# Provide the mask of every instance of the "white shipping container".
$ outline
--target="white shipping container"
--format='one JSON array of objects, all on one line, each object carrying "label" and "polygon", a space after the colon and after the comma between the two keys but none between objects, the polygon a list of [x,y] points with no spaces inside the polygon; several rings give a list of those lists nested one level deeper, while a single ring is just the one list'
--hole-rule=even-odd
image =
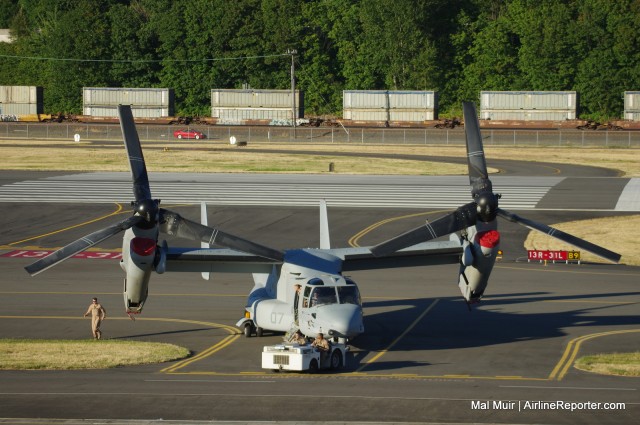
[{"label": "white shipping container", "polygon": [[29,104],[35,104],[42,103],[42,87],[30,86],[0,86],[0,103],[4,104],[8,103]]},{"label": "white shipping container", "polygon": [[[160,118],[172,116],[168,108],[141,108],[132,108],[132,113],[135,118]],[[83,115],[98,117],[111,117],[116,118],[118,115],[117,106],[85,106],[83,109]]]},{"label": "white shipping container", "polygon": [[640,112],[625,112],[624,114],[624,118],[625,120],[636,121],[640,121]]},{"label": "white shipping container", "polygon": [[365,121],[401,121],[418,122],[437,119],[437,92],[431,91],[389,91],[373,90],[359,91],[343,91],[343,118],[352,120]]},{"label": "white shipping container", "polygon": [[437,108],[437,92],[431,91],[396,91],[366,90],[364,91],[356,90],[354,91],[343,91],[343,107],[346,109],[376,109],[380,108],[403,109],[428,109],[433,110]]},{"label": "white shipping container", "polygon": [[480,113],[480,119],[489,120],[507,120],[530,121],[555,121],[572,120],[576,119],[576,115],[575,111],[546,110],[524,110],[520,111],[514,110],[482,110]]},{"label": "white shipping container", "polygon": [[89,88],[83,88],[83,106],[87,107],[100,106],[116,106],[121,104],[139,106],[144,106],[161,107],[173,109],[173,89],[159,88]]},{"label": "white shipping container", "polygon": [[516,91],[512,92],[498,91],[481,91],[481,110],[568,110],[577,111],[577,93],[574,91],[558,92],[552,92]]},{"label": "white shipping container", "polygon": [[385,109],[343,109],[343,119],[357,121],[389,121],[389,111]]},{"label": "white shipping container", "polygon": [[[224,89],[211,89],[211,107],[216,108],[220,107],[225,108],[288,108],[292,108],[292,95],[291,90],[246,90]],[[295,96],[296,108],[304,108],[303,103],[304,99],[299,90],[295,90]]]},{"label": "white shipping container", "polygon": [[640,92],[636,91],[626,91],[624,94],[624,106],[625,114],[628,112],[640,112]]},{"label": "white shipping container", "polygon": [[388,102],[389,98],[387,91],[378,91],[370,90],[368,91],[343,91],[343,109],[387,109],[389,106]]},{"label": "white shipping container", "polygon": [[403,110],[398,109],[394,110],[389,110],[389,121],[396,121],[417,122],[434,120],[434,111],[412,110]]},{"label": "white shipping container", "polygon": [[[214,118],[239,121],[244,120],[262,120],[285,119],[291,119],[291,108],[229,108],[213,107],[211,116]],[[302,118],[299,109],[296,108],[296,118]]]},{"label": "white shipping container", "polygon": [[432,91],[389,91],[389,109],[424,109],[433,111],[436,107],[437,93]]},{"label": "white shipping container", "polygon": [[0,115],[20,115],[41,114],[41,108],[39,108],[39,105],[30,103],[0,103]]}]

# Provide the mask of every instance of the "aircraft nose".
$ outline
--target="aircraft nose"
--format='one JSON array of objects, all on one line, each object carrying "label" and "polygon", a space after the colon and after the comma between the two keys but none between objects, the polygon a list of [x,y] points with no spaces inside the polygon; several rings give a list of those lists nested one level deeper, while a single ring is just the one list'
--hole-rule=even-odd
[{"label": "aircraft nose", "polygon": [[362,307],[352,304],[338,304],[327,306],[318,312],[321,316],[320,320],[328,325],[327,333],[331,336],[345,337],[350,338],[360,334],[364,331],[362,312]]}]

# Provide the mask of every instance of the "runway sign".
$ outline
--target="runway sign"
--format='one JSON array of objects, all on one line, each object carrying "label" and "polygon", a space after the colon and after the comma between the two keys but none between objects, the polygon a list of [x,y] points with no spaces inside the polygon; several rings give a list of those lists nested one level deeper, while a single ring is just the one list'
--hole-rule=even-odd
[{"label": "runway sign", "polygon": [[528,260],[549,261],[580,261],[580,251],[562,251],[540,250],[528,250]]}]

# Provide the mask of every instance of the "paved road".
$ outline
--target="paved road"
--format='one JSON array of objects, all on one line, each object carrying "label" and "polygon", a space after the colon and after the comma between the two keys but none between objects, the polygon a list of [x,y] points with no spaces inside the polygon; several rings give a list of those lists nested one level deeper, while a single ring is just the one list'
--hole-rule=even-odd
[{"label": "paved road", "polygon": [[[252,284],[248,276],[219,274],[209,283],[192,274],[154,276],[144,316],[134,323],[116,313],[121,306],[122,273],[113,260],[71,260],[32,279],[21,269],[30,259],[1,257],[0,333],[3,337],[64,338],[80,339],[89,336],[89,323],[79,318],[91,296],[99,296],[112,313],[103,328],[109,338],[170,342],[189,347],[198,358],[196,362],[123,368],[107,371],[41,372],[0,372],[0,413],[7,418],[67,418],[280,421],[292,420],[291,408],[304,414],[304,420],[493,423],[632,423],[640,412],[638,380],[596,376],[570,368],[568,359],[579,344],[579,355],[611,350],[636,351],[640,340],[640,320],[637,315],[639,269],[616,266],[529,264],[515,261],[523,252],[521,246],[526,230],[508,223],[501,228],[509,255],[496,267],[486,302],[469,313],[457,293],[455,266],[407,269],[402,272],[360,272],[354,275],[364,295],[366,333],[354,341],[347,367],[341,373],[313,375],[264,373],[260,368],[260,347],[280,340],[278,335],[256,338],[232,337],[232,344],[225,345]],[[0,204],[10,227],[1,234],[4,252],[23,245],[57,247],[101,225],[103,221],[13,245],[8,244],[109,214],[115,209],[111,204],[15,204]],[[317,209],[262,207],[258,216],[254,207],[222,207],[215,212],[216,221],[233,231],[284,247],[317,245]],[[335,245],[344,245],[364,227],[399,214],[398,210],[337,208],[330,210]],[[361,238],[361,243],[388,236],[409,223],[402,220]],[[584,402],[624,403],[624,410],[588,409]],[[529,211],[529,218],[540,220],[561,218],[566,213]],[[534,404],[541,401],[576,402],[579,409],[570,412],[565,407]],[[176,207],[182,215],[198,218],[198,207]],[[120,242],[114,238],[100,246],[106,250],[117,248]],[[587,211],[573,213],[583,217],[612,213]]]},{"label": "paved road", "polygon": [[[332,375],[274,374],[260,370],[260,347],[281,340],[277,334],[245,340],[233,329],[252,283],[249,276],[216,275],[210,283],[190,274],[154,276],[143,318],[134,323],[120,315],[122,273],[114,260],[71,260],[32,279],[21,269],[32,260],[18,257],[0,257],[0,334],[4,337],[81,339],[89,336],[89,323],[80,318],[90,297],[98,296],[111,312],[103,330],[109,338],[172,342],[192,349],[191,361],[99,371],[0,371],[0,416],[7,418],[50,418],[124,420],[322,421],[504,423],[634,423],[640,413],[639,380],[592,375],[570,367],[575,356],[604,351],[635,351],[640,343],[638,269],[621,266],[521,263],[526,228],[509,223],[501,224],[504,258],[494,271],[485,302],[470,313],[457,293],[457,267],[451,266],[354,273],[364,297],[366,333],[354,341],[345,370]],[[468,179],[460,177],[438,178],[389,177],[176,175],[151,175],[153,193],[165,206],[205,200],[215,205],[209,219],[230,232],[279,248],[318,245],[316,200],[327,197],[334,245],[373,244],[468,201]],[[131,191],[127,173],[92,173],[88,174],[0,172],[0,203],[4,224],[0,237],[0,254],[24,249],[55,248],[118,219],[112,216],[129,213],[113,202],[128,202]],[[546,223],[639,211],[634,179],[618,179],[597,170],[557,170],[540,178],[508,174],[510,164],[505,164],[506,175],[493,177],[495,187],[504,194],[501,206]],[[170,206],[182,215],[198,219],[197,206]],[[120,240],[114,237],[98,246],[103,251],[119,249]],[[236,191],[242,191],[242,197],[226,203]],[[382,193],[393,202],[380,203]],[[318,194],[317,187],[331,189]],[[253,199],[237,207],[239,200]]]},{"label": "paved road", "polygon": [[[495,269],[487,300],[469,313],[459,296],[454,281],[457,268],[449,266],[405,270],[401,275],[390,272],[362,272],[354,275],[364,296],[366,334],[355,340],[344,372],[314,376],[265,372],[260,369],[260,347],[280,340],[279,336],[246,339],[238,335],[228,346],[225,342],[241,312],[251,280],[240,275],[221,275],[209,284],[192,275],[154,275],[150,298],[142,318],[134,323],[116,313],[121,305],[120,287],[122,276],[116,264],[107,260],[72,260],[33,279],[20,269],[29,259],[1,259],[0,271],[4,277],[0,302],[0,331],[4,337],[61,338],[81,339],[89,336],[89,323],[79,318],[91,296],[97,295],[111,312],[103,328],[108,338],[171,342],[191,348],[197,362],[123,368],[105,371],[47,372],[0,372],[0,410],[5,417],[207,420],[292,420],[290,406],[309,413],[309,420],[319,420],[313,413],[321,406],[323,420],[398,421],[482,423],[632,423],[640,412],[638,402],[639,380],[596,376],[570,368],[570,356],[607,351],[633,351],[640,342],[640,320],[637,315],[639,269],[618,266],[550,265],[504,262]],[[585,405],[573,412],[533,404],[542,401],[624,403],[624,410],[585,410]],[[342,218],[354,211],[338,211],[335,218]],[[480,407],[480,402],[489,402],[489,408]],[[302,213],[294,218],[305,221]]]}]

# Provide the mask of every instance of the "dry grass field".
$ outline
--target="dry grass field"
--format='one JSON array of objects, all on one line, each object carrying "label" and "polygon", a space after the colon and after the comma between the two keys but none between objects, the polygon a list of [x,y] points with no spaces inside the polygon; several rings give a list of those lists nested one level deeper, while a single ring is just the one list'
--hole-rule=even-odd
[{"label": "dry grass field", "polygon": [[160,363],[185,358],[190,354],[188,349],[171,344],[133,341],[126,341],[104,340],[99,341],[89,340],[38,340],[16,339],[0,339],[0,370],[59,370],[82,369],[101,369],[132,365]]},{"label": "dry grass field", "polygon": [[640,351],[633,353],[625,353],[599,354],[591,356],[586,356],[581,358],[576,361],[575,366],[578,369],[595,373],[608,375],[629,376],[637,377],[640,376]]},{"label": "dry grass field", "polygon": [[[264,172],[321,173],[328,172],[328,163],[334,162],[336,173],[353,174],[453,175],[466,173],[466,165],[427,162],[418,160],[335,156],[331,153],[340,152],[350,153],[446,156],[464,158],[466,154],[464,147],[408,145],[347,145],[295,143],[262,143],[239,147],[220,142],[202,141],[144,142],[143,148],[149,171],[218,172]],[[105,147],[79,142],[32,140],[0,140],[1,170],[19,169],[24,170],[124,171],[128,170],[124,148],[112,145]],[[525,160],[563,164],[579,164],[618,169],[622,177],[640,177],[640,150],[634,149],[573,148],[487,147],[485,151],[488,158]],[[312,155],[296,154],[295,151],[313,151],[319,153]],[[290,153],[264,153],[257,150],[289,151]]]}]

